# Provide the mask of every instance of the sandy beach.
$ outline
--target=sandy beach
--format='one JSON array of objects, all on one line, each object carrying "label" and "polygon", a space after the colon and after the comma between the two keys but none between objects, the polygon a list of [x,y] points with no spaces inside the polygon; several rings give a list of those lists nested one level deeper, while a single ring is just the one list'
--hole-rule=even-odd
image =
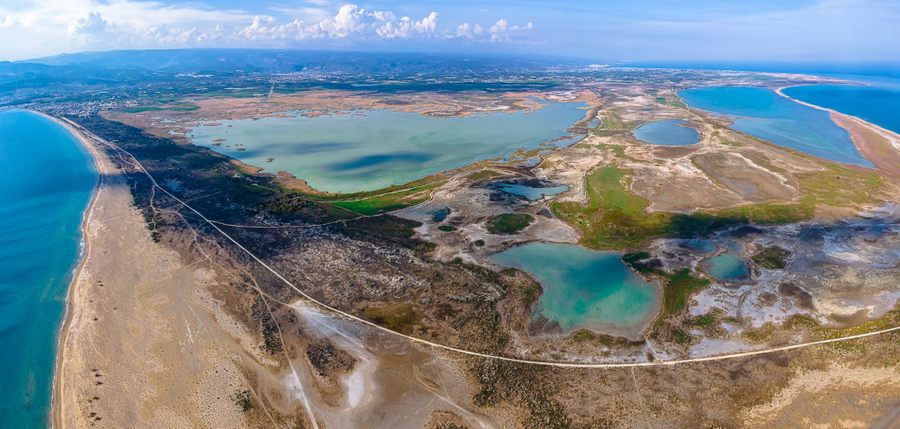
[{"label": "sandy beach", "polygon": [[226,332],[220,323],[228,317],[217,308],[205,288],[216,283],[216,273],[197,264],[185,265],[178,254],[153,242],[140,212],[133,206],[129,187],[115,166],[91,141],[65,122],[56,120],[79,138],[94,158],[101,180],[85,213],[83,228],[85,250],[68,292],[66,316],[60,334],[53,390],[51,420],[54,428],[109,427],[245,427],[246,417],[234,403],[233,394],[248,385],[240,364],[249,358],[236,338],[247,335],[233,322],[233,333]]}]

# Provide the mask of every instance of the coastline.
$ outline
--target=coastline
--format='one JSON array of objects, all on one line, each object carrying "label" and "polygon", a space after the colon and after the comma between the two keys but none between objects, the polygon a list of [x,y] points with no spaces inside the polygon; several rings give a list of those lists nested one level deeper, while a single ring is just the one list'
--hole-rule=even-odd
[{"label": "coastline", "polygon": [[162,246],[153,240],[140,211],[134,206],[130,186],[93,135],[75,123],[62,118],[49,117],[72,133],[91,152],[100,178],[82,220],[84,249],[66,295],[65,315],[58,335],[50,402],[49,426],[56,429],[94,426],[190,428],[201,427],[259,427],[269,420],[269,410],[247,414],[233,404],[233,392],[258,383],[267,386],[279,384],[270,371],[276,364],[258,354],[257,338],[219,304],[214,294],[222,289],[219,271],[200,260],[187,262],[178,250]]},{"label": "coastline", "polygon": [[792,86],[783,86],[775,89],[776,94],[791,101],[811,108],[829,113],[832,120],[835,124],[847,131],[860,153],[875,166],[877,170],[889,176],[895,180],[900,181],[900,135],[863,119],[828,108],[803,101],[787,95],[782,91]]},{"label": "coastline", "polygon": [[66,121],[35,110],[28,111],[51,120],[66,129],[82,146],[92,159],[98,178],[92,190],[89,202],[82,214],[81,228],[81,242],[83,246],[66,292],[63,320],[57,333],[57,347],[52,380],[49,423],[51,428],[62,428],[61,416],[60,385],[65,353],[66,338],[71,328],[72,316],[78,309],[75,294],[79,278],[91,253],[92,245],[87,231],[101,188],[105,185],[103,177],[107,172],[101,162],[101,155],[87,138]]}]

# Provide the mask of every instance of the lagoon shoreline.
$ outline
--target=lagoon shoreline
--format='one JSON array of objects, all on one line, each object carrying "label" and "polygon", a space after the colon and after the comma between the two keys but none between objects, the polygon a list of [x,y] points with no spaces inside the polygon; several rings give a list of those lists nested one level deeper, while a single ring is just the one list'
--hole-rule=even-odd
[{"label": "lagoon shoreline", "polygon": [[874,165],[876,169],[896,180],[900,181],[900,135],[861,118],[840,112],[833,109],[809,103],[787,95],[784,91],[792,86],[785,86],[774,89],[776,94],[786,99],[804,106],[829,113],[832,120],[836,125],[846,130],[860,153]]}]

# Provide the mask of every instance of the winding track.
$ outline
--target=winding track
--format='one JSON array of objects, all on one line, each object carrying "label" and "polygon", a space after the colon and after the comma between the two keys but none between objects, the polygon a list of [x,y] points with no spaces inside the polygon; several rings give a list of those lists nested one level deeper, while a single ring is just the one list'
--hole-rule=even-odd
[{"label": "winding track", "polygon": [[433,342],[394,331],[331,306],[315,299],[300,289],[229,235],[218,226],[219,222],[211,220],[182,200],[158,184],[154,177],[148,172],[136,157],[126,150],[97,136],[78,124],[66,118],[60,118],[80,133],[116,152],[127,155],[155,187],[196,215],[236,246],[307,300],[329,311],[386,333],[404,338],[414,343],[459,354],[514,363],[565,368],[581,368],[586,369],[654,367],[717,361],[748,357],[799,349],[819,345],[848,341],[882,334],[900,330],[900,326],[859,334],[760,350],[725,354],[704,357],[644,362],[588,363],[532,360],[481,353]]}]

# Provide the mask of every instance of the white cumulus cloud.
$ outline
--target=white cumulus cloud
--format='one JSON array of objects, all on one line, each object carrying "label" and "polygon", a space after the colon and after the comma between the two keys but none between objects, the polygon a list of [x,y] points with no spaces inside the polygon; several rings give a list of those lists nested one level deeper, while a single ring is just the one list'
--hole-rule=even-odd
[{"label": "white cumulus cloud", "polygon": [[417,36],[429,37],[437,32],[438,21],[438,13],[433,11],[421,19],[417,20],[407,16],[398,17],[393,11],[377,10],[370,11],[353,4],[348,4],[340,7],[335,15],[313,22],[306,22],[302,18],[282,23],[271,17],[254,17],[251,23],[237,32],[237,36],[250,40],[311,39],[345,39],[355,36],[387,39],[408,38]]},{"label": "white cumulus cloud", "polygon": [[468,22],[441,27],[439,11],[432,11],[422,16],[412,16],[392,10],[371,9],[355,4],[342,4],[326,0],[297,1],[294,5],[258,8],[252,13],[239,9],[214,8],[202,0],[173,3],[156,0],[16,0],[13,4],[0,0],[0,60],[31,58],[65,52],[92,50],[193,47],[248,47],[313,46],[316,40],[339,40],[349,44],[367,41],[450,39],[503,42],[512,41],[515,33],[533,29],[533,24],[513,25],[502,19],[489,26],[485,23]]},{"label": "white cumulus cloud", "polygon": [[109,27],[109,23],[104,19],[100,13],[96,12],[92,12],[85,16],[77,19],[70,22],[68,28],[68,36],[74,36],[84,34],[95,34],[105,32]]},{"label": "white cumulus cloud", "polygon": [[532,22],[528,22],[524,25],[510,25],[506,19],[501,19],[489,28],[490,38],[491,42],[509,42],[512,34],[520,32],[533,30],[534,27]]}]

